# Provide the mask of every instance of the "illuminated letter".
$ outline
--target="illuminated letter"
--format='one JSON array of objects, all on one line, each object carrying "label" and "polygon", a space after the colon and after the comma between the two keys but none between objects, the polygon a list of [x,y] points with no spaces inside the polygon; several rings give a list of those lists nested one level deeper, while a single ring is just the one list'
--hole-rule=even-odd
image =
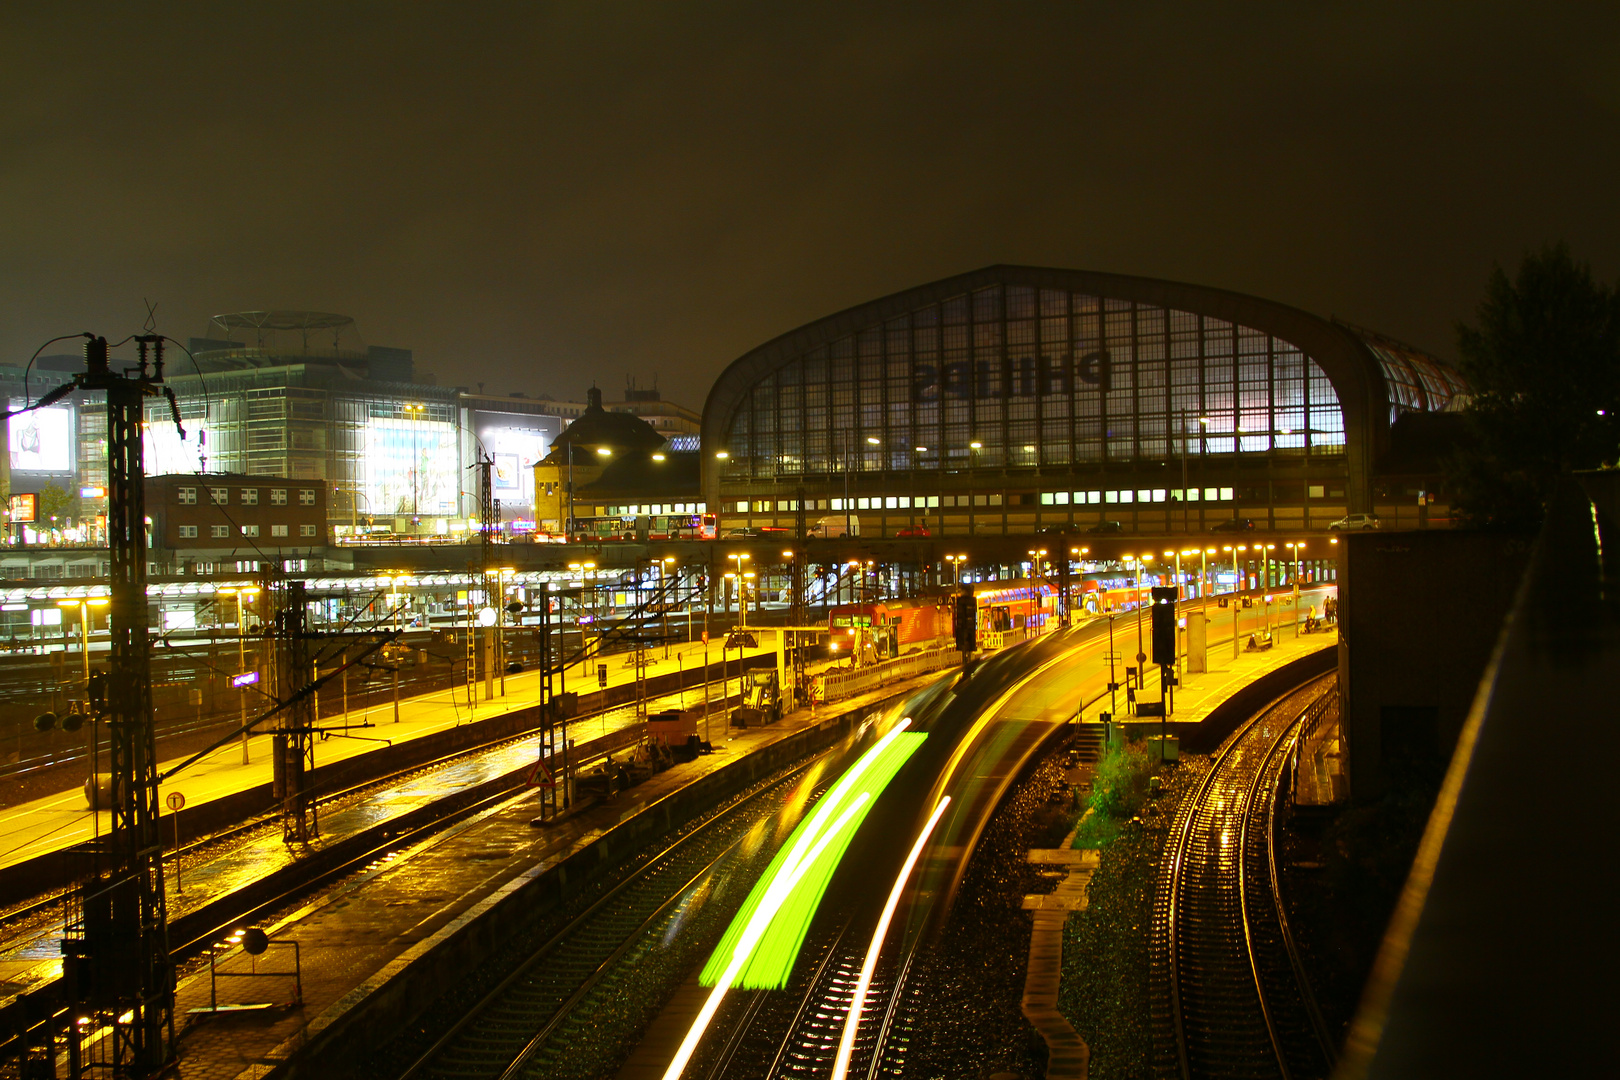
[{"label": "illuminated letter", "polygon": [[1099,386],[1101,391],[1106,394],[1111,388],[1111,365],[1108,353],[1104,350],[1096,350],[1081,356],[1079,364],[1079,378],[1086,383]]},{"label": "illuminated letter", "polygon": [[938,370],[932,365],[919,363],[916,367],[916,378],[912,387],[912,398],[914,402],[921,402],[935,400],[939,397]]}]

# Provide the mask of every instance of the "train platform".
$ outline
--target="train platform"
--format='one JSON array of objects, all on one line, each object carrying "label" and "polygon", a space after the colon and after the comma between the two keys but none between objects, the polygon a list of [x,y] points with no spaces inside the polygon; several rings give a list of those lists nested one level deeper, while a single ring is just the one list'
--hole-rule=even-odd
[{"label": "train platform", "polygon": [[[1182,672],[1181,684],[1171,689],[1167,722],[1179,732],[1201,723],[1238,691],[1302,657],[1338,645],[1337,625],[1310,632],[1298,632],[1288,623],[1293,609],[1291,597],[1285,597],[1278,616],[1267,617],[1261,608],[1209,608],[1206,672]],[[1133,665],[1138,646],[1133,615],[1118,616],[1115,629],[1118,680],[1124,684],[1124,666]],[[1117,720],[1132,725],[1158,722],[1160,717],[1136,714],[1122,685],[1111,705],[1105,697],[1099,707],[1110,711]],[[1153,706],[1161,700],[1160,669],[1150,663],[1136,701]],[[1329,590],[1317,589],[1301,593],[1300,606],[1319,605]],[[1192,616],[1199,611],[1198,603],[1183,604],[1182,615]]]},{"label": "train platform", "polygon": [[[711,754],[673,766],[613,798],[597,802],[542,828],[532,823],[538,805],[531,794],[519,794],[425,839],[378,858],[372,865],[265,925],[273,947],[256,961],[233,947],[217,952],[214,967],[193,965],[179,980],[175,1017],[184,1025],[175,1075],[185,1078],[264,1080],[332,1033],[356,1024],[376,1027],[379,1040],[391,1029],[389,1017],[413,1007],[405,998],[439,982],[422,974],[438,965],[459,971],[478,961],[473,940],[481,938],[484,950],[498,949],[498,933],[478,927],[495,913],[506,918],[546,894],[552,871],[586,858],[599,864],[626,857],[665,828],[700,808],[706,783],[717,793],[762,778],[863,712],[926,681],[927,676],[816,710],[800,710],[769,726],[737,730]],[[292,943],[297,942],[297,975],[235,979],[228,973],[293,970]],[[267,1007],[214,1011],[223,1005]]]},{"label": "train platform", "polygon": [[[394,783],[380,782],[375,788],[337,801],[321,811],[318,836],[306,845],[288,846],[273,821],[213,855],[168,860],[165,869],[166,897],[171,926],[207,924],[210,909],[232,894],[263,886],[307,861],[338,852],[350,842],[403,826],[449,794],[509,789],[522,783],[537,761],[533,737],[507,740],[485,750],[469,752],[437,766],[417,770]],[[0,944],[0,1005],[60,975],[59,920],[51,920],[32,923]],[[581,762],[588,762],[625,744],[614,737],[640,722],[632,704],[571,724]],[[649,710],[702,707],[703,687],[696,687],[650,700]],[[711,689],[717,721],[724,714],[718,688]]]},{"label": "train platform", "polygon": [[[322,719],[322,727],[348,730],[318,743],[315,762],[319,767],[345,762],[385,747],[435,735],[446,730],[536,705],[539,686],[536,672],[512,674],[496,680],[497,698],[483,701],[484,683],[475,684],[473,702],[469,705],[465,686],[400,699],[397,716],[392,702]],[[110,812],[91,813],[82,789],[76,788],[0,810],[0,870],[82,843],[110,829]],[[160,785],[160,804],[165,805],[171,793],[179,793],[189,809],[265,785],[271,781],[271,734],[261,734],[249,739],[245,764],[241,740],[230,741]],[[648,650],[651,676],[705,666],[703,643],[672,645],[666,658],[662,649]],[[588,691],[634,683],[636,674],[627,654],[611,654],[602,661],[609,668],[605,685],[595,677],[582,681],[576,664],[567,680],[571,689]],[[570,738],[583,739],[604,731],[608,714],[570,723]],[[701,708],[702,687],[673,704],[661,704],[659,708]],[[707,645],[712,680],[719,679],[721,650],[717,642]],[[185,757],[160,763],[160,775],[184,763]],[[744,649],[745,658],[771,651],[767,648]],[[736,668],[737,650],[727,653]]]}]

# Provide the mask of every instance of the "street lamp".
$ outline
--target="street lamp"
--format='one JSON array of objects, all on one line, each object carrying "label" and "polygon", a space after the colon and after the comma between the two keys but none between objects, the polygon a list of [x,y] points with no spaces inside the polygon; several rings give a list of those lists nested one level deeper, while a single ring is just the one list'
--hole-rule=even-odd
[{"label": "street lamp", "polygon": [[675,556],[666,556],[658,562],[660,606],[664,641],[664,658],[668,659],[670,655],[668,620],[669,598],[664,595],[666,567],[672,570],[675,560]]},{"label": "street lamp", "polygon": [[908,526],[915,526],[916,474],[921,462],[920,455],[927,453],[927,447],[918,444],[914,449],[915,454],[920,456],[912,458],[912,467],[910,471],[910,493],[908,507]]},{"label": "street lamp", "polygon": [[735,575],[738,587],[738,627],[740,628],[746,625],[746,610],[743,597],[743,577],[742,562],[750,560],[751,556],[747,553],[730,553],[725,558],[734,562],[736,568]]},{"label": "street lamp", "polygon": [[[216,595],[234,596],[236,603],[236,619],[238,628],[239,650],[239,676],[246,675],[244,600],[257,596],[260,590],[256,587],[244,587],[242,588],[224,588],[217,590]],[[241,723],[242,731],[241,738],[242,764],[247,765],[249,761],[246,700],[247,684],[244,682],[238,686]]]},{"label": "street lamp", "polygon": [[1145,673],[1143,666],[1147,660],[1143,645],[1141,590],[1142,586],[1142,575],[1146,563],[1152,561],[1153,556],[1149,553],[1138,556],[1127,554],[1122,557],[1124,562],[1128,565],[1134,562],[1136,580],[1135,584],[1134,601],[1138,636],[1137,671],[1138,687],[1142,686]]},{"label": "street lamp", "polygon": [[425,414],[425,405],[421,403],[403,403],[401,407],[408,420],[412,421],[411,429],[412,433],[413,451],[411,467],[412,505],[413,528],[416,533],[420,535],[419,496],[419,478],[421,462],[419,436],[420,424]]},{"label": "street lamp", "polygon": [[968,491],[969,506],[968,521],[968,531],[970,537],[975,535],[975,512],[976,496],[974,491],[978,465],[979,453],[983,447],[982,441],[973,440],[968,443],[970,454]]},{"label": "street lamp", "polygon": [[1293,620],[1296,640],[1299,633],[1299,556],[1306,543],[1302,541],[1297,542],[1288,542],[1284,545],[1292,552],[1293,560],[1292,585]]}]

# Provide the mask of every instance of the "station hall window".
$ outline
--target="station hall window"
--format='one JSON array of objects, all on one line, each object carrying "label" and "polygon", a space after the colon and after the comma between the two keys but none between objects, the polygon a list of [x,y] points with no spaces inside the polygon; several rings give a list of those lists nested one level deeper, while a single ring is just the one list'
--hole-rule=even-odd
[{"label": "station hall window", "polygon": [[181,487],[177,489],[177,502],[182,505],[195,505],[197,502],[197,489],[194,487]]},{"label": "station hall window", "polygon": [[299,505],[304,506],[311,506],[315,505],[315,493],[314,489],[299,489]]},{"label": "station hall window", "polygon": [[288,493],[286,489],[278,489],[271,489],[271,505],[276,506],[284,506],[288,504]]}]

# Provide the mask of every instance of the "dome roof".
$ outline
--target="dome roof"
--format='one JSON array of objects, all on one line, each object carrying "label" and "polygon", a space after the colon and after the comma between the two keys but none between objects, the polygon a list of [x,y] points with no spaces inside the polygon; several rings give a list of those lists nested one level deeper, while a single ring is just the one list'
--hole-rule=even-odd
[{"label": "dome roof", "polygon": [[606,447],[616,452],[658,449],[666,440],[647,421],[628,413],[609,412],[603,408],[601,390],[593,386],[588,392],[586,409],[553,442],[553,454],[563,451],[576,452],[574,448],[594,450],[599,447]]}]

